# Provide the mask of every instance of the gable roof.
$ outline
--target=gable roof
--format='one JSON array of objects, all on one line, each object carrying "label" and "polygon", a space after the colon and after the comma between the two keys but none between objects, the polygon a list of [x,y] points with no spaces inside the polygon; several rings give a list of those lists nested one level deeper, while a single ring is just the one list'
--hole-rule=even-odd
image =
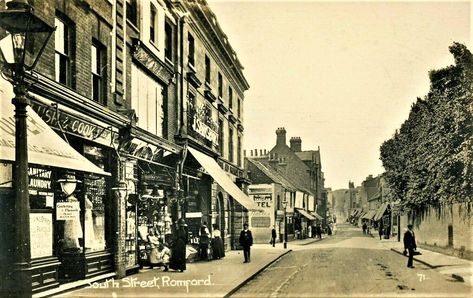
[{"label": "gable roof", "polygon": [[252,164],[265,174],[268,178],[272,180],[273,182],[281,184],[282,186],[291,191],[296,191],[298,188],[291,182],[269,165],[266,165],[262,163],[262,159],[248,158],[247,157],[248,162],[252,163]]},{"label": "gable roof", "polygon": [[320,151],[318,150],[305,150],[307,151],[295,152],[295,154],[303,161],[314,161],[318,164],[320,164]]}]

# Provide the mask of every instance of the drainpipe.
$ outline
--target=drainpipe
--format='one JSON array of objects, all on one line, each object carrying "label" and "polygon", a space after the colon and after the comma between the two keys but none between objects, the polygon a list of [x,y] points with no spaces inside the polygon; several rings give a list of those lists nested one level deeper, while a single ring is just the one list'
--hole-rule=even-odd
[{"label": "drainpipe", "polygon": [[117,28],[117,16],[116,18],[117,10],[117,1],[115,0],[113,1],[112,2],[112,30],[111,35],[112,39],[111,41],[112,47],[111,52],[111,80],[110,85],[111,89],[111,93],[115,94],[116,90],[116,50]]},{"label": "drainpipe", "polygon": [[180,84],[178,97],[179,97],[178,101],[180,105],[180,114],[178,118],[178,124],[179,128],[178,135],[184,138],[187,134],[187,130],[185,117],[187,116],[187,109],[185,104],[184,79],[184,27],[188,13],[185,13],[179,17],[178,24],[179,29],[178,32],[178,42],[179,50],[178,55],[179,61],[178,72],[180,75]]}]

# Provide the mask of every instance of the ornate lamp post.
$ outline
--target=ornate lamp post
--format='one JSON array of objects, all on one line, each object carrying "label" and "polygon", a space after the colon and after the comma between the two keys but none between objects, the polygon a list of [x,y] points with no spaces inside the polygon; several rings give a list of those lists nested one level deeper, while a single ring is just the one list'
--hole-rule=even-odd
[{"label": "ornate lamp post", "polygon": [[32,283],[30,270],[31,264],[30,238],[28,180],[27,118],[27,109],[29,102],[26,96],[25,72],[33,69],[38,61],[51,35],[55,29],[47,24],[34,14],[32,6],[25,0],[14,0],[6,3],[7,9],[0,11],[0,27],[6,31],[7,35],[0,42],[1,53],[0,57],[1,73],[13,84],[15,96],[11,101],[15,106],[15,163],[13,169],[13,182],[15,211],[13,215],[13,223],[15,231],[15,245],[12,275],[16,293],[23,297],[31,296]]},{"label": "ornate lamp post", "polygon": [[287,199],[285,194],[283,201],[282,200],[282,205],[284,209],[284,249],[287,249]]}]

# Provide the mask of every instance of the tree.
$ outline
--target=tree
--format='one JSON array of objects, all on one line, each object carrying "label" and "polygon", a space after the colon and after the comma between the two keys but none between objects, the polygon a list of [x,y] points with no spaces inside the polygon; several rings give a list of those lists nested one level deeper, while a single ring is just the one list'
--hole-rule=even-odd
[{"label": "tree", "polygon": [[438,70],[434,70],[429,73],[431,84],[429,93],[422,99],[418,98],[411,108],[408,118],[395,133],[393,137],[382,144],[380,150],[380,158],[386,171],[385,176],[394,197],[401,200],[401,205],[410,208],[416,208],[443,203],[462,202],[473,202],[473,55],[463,44],[455,43],[449,48],[455,59],[455,65]]}]

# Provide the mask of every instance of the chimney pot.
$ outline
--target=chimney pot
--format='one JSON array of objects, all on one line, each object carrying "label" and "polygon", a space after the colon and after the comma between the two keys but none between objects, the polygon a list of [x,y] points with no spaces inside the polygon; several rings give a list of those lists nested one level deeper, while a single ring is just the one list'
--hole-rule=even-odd
[{"label": "chimney pot", "polygon": [[302,141],[300,137],[291,137],[290,142],[290,147],[293,152],[300,152],[302,151],[301,148]]},{"label": "chimney pot", "polygon": [[284,127],[281,127],[276,130],[276,133],[277,137],[276,144],[277,146],[286,145],[286,131]]}]

